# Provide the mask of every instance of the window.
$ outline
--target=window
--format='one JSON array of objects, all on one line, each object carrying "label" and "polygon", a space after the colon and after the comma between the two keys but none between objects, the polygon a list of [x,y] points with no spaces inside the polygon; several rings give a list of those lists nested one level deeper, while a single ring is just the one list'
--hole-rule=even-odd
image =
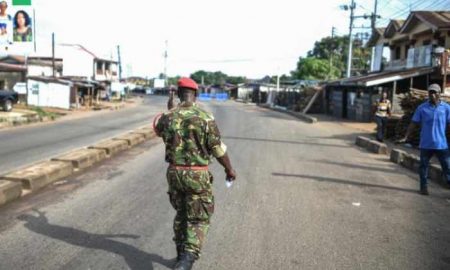
[{"label": "window", "polygon": [[4,90],[5,88],[5,84],[6,84],[4,80],[0,80],[0,90]]},{"label": "window", "polygon": [[103,73],[103,63],[101,62],[97,62],[96,67],[96,74],[98,75],[102,75]]},{"label": "window", "polygon": [[401,57],[401,47],[396,47],[395,50],[395,60],[400,59]]},{"label": "window", "polygon": [[408,51],[410,47],[410,45],[405,45],[404,59],[407,59],[408,57]]},{"label": "window", "polygon": [[431,44],[431,40],[424,40],[423,42],[423,46],[426,46]]}]

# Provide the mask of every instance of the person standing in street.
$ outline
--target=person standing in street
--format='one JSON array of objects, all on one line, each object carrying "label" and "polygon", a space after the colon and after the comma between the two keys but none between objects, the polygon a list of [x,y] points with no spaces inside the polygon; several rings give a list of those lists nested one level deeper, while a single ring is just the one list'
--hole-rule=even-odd
[{"label": "person standing in street", "polygon": [[375,118],[377,125],[377,133],[376,137],[377,141],[382,142],[384,138],[385,128],[386,130],[386,125],[388,117],[390,117],[391,113],[391,104],[388,98],[387,97],[387,93],[383,90],[381,98],[377,101],[376,106]]},{"label": "person standing in street", "polygon": [[450,173],[449,169],[450,165],[450,154],[446,137],[446,129],[450,123],[450,105],[445,102],[440,100],[441,87],[437,84],[431,84],[428,88],[428,93],[429,99],[420,105],[416,110],[413,116],[412,121],[408,127],[405,137],[400,142],[406,142],[413,131],[420,126],[421,127],[420,138],[420,167],[419,171],[420,177],[420,189],[419,193],[423,195],[429,195],[427,186],[427,182],[429,163],[433,155],[436,155],[441,165],[442,171],[448,184],[450,184]]},{"label": "person standing in street", "polygon": [[[169,164],[167,171],[168,191],[170,202],[176,212],[173,228],[174,232],[174,240],[177,251],[177,262],[174,269],[181,270],[191,269],[194,261],[198,259],[210,224],[210,219],[214,211],[214,197],[212,193],[213,175],[207,170],[213,156],[225,169],[227,181],[235,181],[236,173],[232,167],[227,152],[227,148],[221,140],[219,129],[212,115],[197,106],[196,101],[198,86],[196,82],[189,78],[181,78],[178,82],[178,96],[181,102],[162,115],[155,125],[155,133],[162,138],[166,147],[165,159]],[[172,107],[174,103],[169,101],[168,108]]]}]

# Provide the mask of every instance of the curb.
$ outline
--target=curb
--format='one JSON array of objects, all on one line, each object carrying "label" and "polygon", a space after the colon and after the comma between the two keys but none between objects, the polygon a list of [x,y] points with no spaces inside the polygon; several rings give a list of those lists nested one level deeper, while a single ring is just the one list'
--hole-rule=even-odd
[{"label": "curb", "polygon": [[26,195],[33,193],[55,182],[68,177],[79,171],[86,169],[110,157],[156,137],[156,135],[152,129],[147,126],[143,126],[123,135],[119,135],[108,140],[101,141],[87,148],[75,149],[69,152],[50,159],[12,172],[6,175],[0,176],[0,206],[8,203]]},{"label": "curb", "polygon": [[0,180],[0,205],[2,205],[19,198],[22,194],[22,187],[20,183],[2,180]]},{"label": "curb", "polygon": [[355,144],[360,147],[364,148],[373,153],[378,154],[382,154],[386,155],[389,151],[387,145],[363,136],[358,136],[356,139]]},{"label": "curb", "polygon": [[56,181],[71,175],[74,171],[71,163],[56,161],[45,161],[22,170],[17,171],[1,177],[0,180],[7,180],[22,183],[22,189],[30,192],[34,192]]},{"label": "curb", "polygon": [[107,151],[100,149],[80,149],[51,159],[51,161],[58,161],[67,162],[71,163],[75,171],[81,170],[90,167],[94,164],[103,160],[107,158]]},{"label": "curb", "polygon": [[[414,154],[410,154],[403,150],[395,148],[389,151],[387,145],[363,136],[358,136],[356,139],[355,144],[360,147],[364,148],[373,153],[385,155],[389,155],[390,161],[412,171],[412,172],[419,173],[420,165],[420,157]],[[430,164],[429,168],[428,177],[431,181],[441,185],[445,185],[446,181],[442,173],[442,170],[440,166],[436,164]]]},{"label": "curb", "polygon": [[88,149],[97,149],[106,151],[106,154],[110,157],[120,152],[128,149],[129,145],[127,141],[110,139],[96,144],[92,146],[89,146]]}]

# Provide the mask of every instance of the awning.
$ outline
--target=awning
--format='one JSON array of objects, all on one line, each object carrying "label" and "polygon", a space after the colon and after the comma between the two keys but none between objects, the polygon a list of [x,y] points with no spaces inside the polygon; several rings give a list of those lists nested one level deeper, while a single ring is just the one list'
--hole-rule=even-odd
[{"label": "awning", "polygon": [[423,67],[419,68],[416,68],[399,71],[390,71],[374,73],[363,76],[353,77],[345,79],[331,83],[328,85],[356,86],[369,87],[410,78],[415,77],[426,75],[434,72],[436,68],[432,67]]}]

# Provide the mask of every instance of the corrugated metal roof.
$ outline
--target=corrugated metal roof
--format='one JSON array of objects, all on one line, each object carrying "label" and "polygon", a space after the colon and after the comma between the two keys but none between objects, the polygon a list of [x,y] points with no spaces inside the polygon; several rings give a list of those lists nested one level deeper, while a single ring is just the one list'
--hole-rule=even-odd
[{"label": "corrugated metal roof", "polygon": [[27,69],[25,65],[12,64],[6,63],[1,63],[0,61],[0,71],[7,72],[25,72]]},{"label": "corrugated metal roof", "polygon": [[383,36],[386,29],[387,28],[375,28],[370,38],[366,44],[366,47],[371,47],[375,46],[379,39],[379,38]]},{"label": "corrugated metal roof", "polygon": [[386,28],[384,32],[384,37],[389,38],[395,35],[404,24],[406,22],[403,20],[391,20],[387,27]]},{"label": "corrugated metal roof", "polygon": [[416,23],[420,21],[424,23],[429,25],[433,29],[437,30],[446,29],[450,29],[450,11],[415,11],[410,13],[410,14],[400,30],[400,32],[404,33],[410,30]]},{"label": "corrugated metal roof", "polygon": [[369,87],[383,84],[391,82],[424,75],[432,73],[436,69],[432,67],[421,67],[419,68],[410,69],[402,71],[389,71],[369,74],[364,76],[353,77],[333,82],[328,85],[333,86],[340,86],[338,85],[347,86],[356,86]]}]

